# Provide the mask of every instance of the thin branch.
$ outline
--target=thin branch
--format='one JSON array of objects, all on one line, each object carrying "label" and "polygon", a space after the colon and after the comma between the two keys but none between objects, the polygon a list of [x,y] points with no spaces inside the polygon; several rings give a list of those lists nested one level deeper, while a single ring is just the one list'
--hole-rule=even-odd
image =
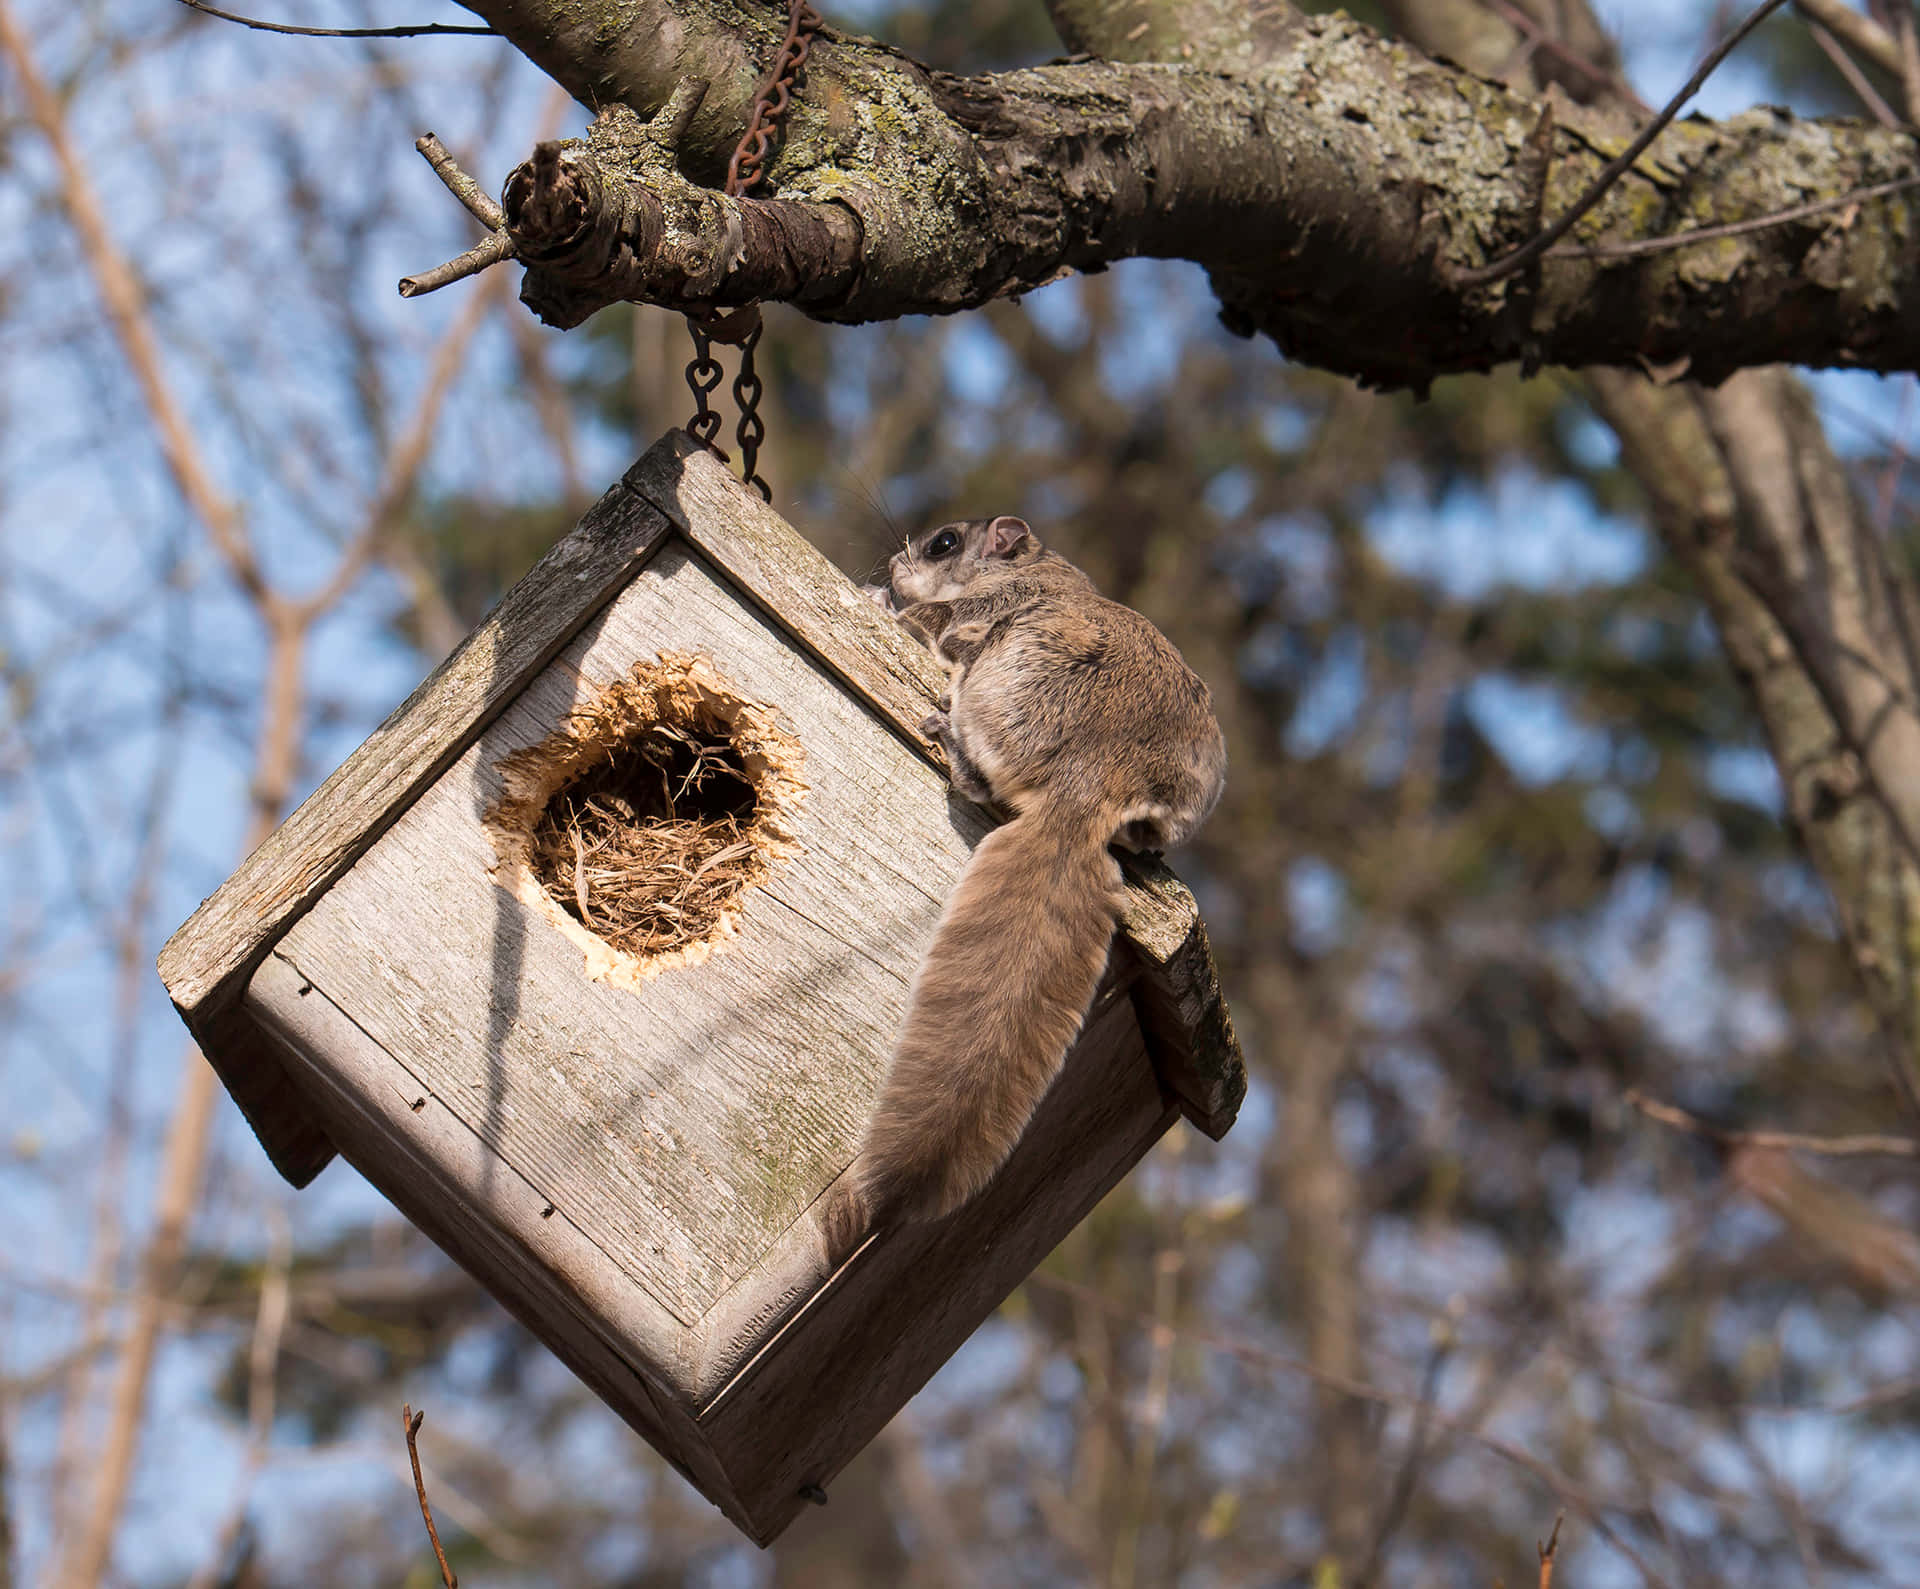
[{"label": "thin branch", "polygon": [[189,1048],[164,1151],[152,1232],[133,1299],[133,1315],[110,1397],[106,1431],[95,1467],[94,1485],[76,1534],[69,1541],[58,1582],[70,1589],[95,1589],[105,1577],[138,1446],[152,1366],[163,1318],[184,1257],[188,1227],[199,1198],[201,1178],[219,1088],[212,1070],[196,1049]]},{"label": "thin branch", "polygon": [[559,469],[565,498],[570,504],[589,501],[588,489],[580,468],[572,415],[565,396],[547,361],[547,347],[531,317],[517,315],[510,317],[510,328],[522,372],[537,416],[551,446]]},{"label": "thin branch", "polygon": [[98,196],[69,133],[64,106],[40,73],[8,0],[0,0],[0,49],[20,83],[29,116],[49,144],[61,174],[64,204],[124,353],[140,387],[159,436],[162,454],[180,492],[205,526],[233,578],[264,613],[275,601],[260,569],[237,508],[216,485],[195,443],[187,416],[165,380],[158,343],[147,315],[144,294],[129,262],[112,239]]},{"label": "thin branch", "polygon": [[1365,1563],[1353,1578],[1358,1589],[1364,1589],[1376,1582],[1387,1548],[1404,1519],[1426,1457],[1432,1417],[1437,1401],[1439,1376],[1455,1341],[1451,1320],[1436,1321],[1436,1331],[1423,1373],[1418,1405],[1414,1413],[1406,1450],[1370,1545]]},{"label": "thin branch", "polygon": [[1522,270],[1541,257],[1605,196],[1695,95],[1726,57],[1787,0],[1765,0],[1742,23],[1713,48],[1683,87],[1616,158],[1603,168],[1583,194],[1555,221],[1507,256],[1474,270],[1454,273],[1451,281],[1460,288],[1487,285]]},{"label": "thin branch", "polygon": [[422,296],[458,281],[477,274],[516,256],[516,245],[507,232],[499,231],[493,233],[472,248],[454,258],[420,273],[401,278],[398,284],[399,295],[405,298]]},{"label": "thin branch", "polygon": [[497,201],[481,187],[476,179],[462,170],[435,134],[428,132],[415,141],[415,147],[450,191],[489,232],[499,232],[505,225],[505,215]]},{"label": "thin branch", "polygon": [[[89,1267],[91,1296],[85,1301],[76,1333],[84,1342],[101,1343],[107,1338],[106,1312],[120,1300],[111,1283],[120,1265],[124,1235],[122,1220],[132,1128],[131,1100],[150,957],[147,929],[157,875],[165,859],[166,821],[178,765],[172,746],[185,705],[177,687],[171,690],[160,717],[161,747],[150,776],[138,829],[137,861],[116,932],[113,1042],[107,1086],[107,1121],[98,1150],[99,1172],[95,1195],[93,1250]],[[61,1538],[85,1489],[78,1481],[93,1405],[94,1351],[78,1356],[67,1391],[55,1456],[55,1523]]]},{"label": "thin branch", "polygon": [[459,256],[419,274],[401,278],[397,288],[404,299],[424,295],[516,256],[517,245],[505,228],[505,215],[499,204],[472,177],[461,169],[435,134],[428,133],[416,140],[415,146],[447,188],[489,232],[489,236]]},{"label": "thin branch", "polygon": [[1828,29],[1854,50],[1866,56],[1876,65],[1897,78],[1901,72],[1900,50],[1893,36],[1867,16],[1840,0],[1795,0],[1797,11]]},{"label": "thin branch", "polygon": [[1688,230],[1662,237],[1604,244],[1555,247],[1547,252],[1549,258],[1614,259],[1654,254],[1712,240],[1754,232],[1882,198],[1920,186],[1920,175],[1853,190],[1844,194],[1772,212],[1764,216]]},{"label": "thin branch", "polygon": [[496,278],[467,302],[435,347],[428,374],[407,429],[390,446],[380,487],[361,525],[326,582],[299,605],[299,612],[314,618],[331,607],[354,583],[383,545],[402,509],[413,495],[433,441],[445,399],[462,366],[471,341],[498,304],[506,278]]},{"label": "thin branch", "polygon": [[1158,1446],[1168,1407],[1175,1333],[1172,1323],[1184,1253],[1170,1242],[1156,1253],[1148,1386],[1135,1436],[1129,1480],[1129,1501],[1118,1531],[1107,1583],[1110,1589],[1132,1589],[1136,1576],[1139,1539],[1152,1497],[1152,1480]]},{"label": "thin branch", "polygon": [[242,1469],[226,1517],[217,1535],[215,1548],[193,1579],[188,1589],[214,1589],[223,1568],[233,1559],[245,1533],[253,1489],[269,1455],[277,1398],[277,1370],[289,1311],[292,1247],[290,1227],[283,1211],[275,1208],[271,1250],[262,1275],[258,1306],[249,1354],[248,1441]]},{"label": "thin branch", "polygon": [[1901,126],[1900,119],[1838,39],[1822,23],[1808,18],[1807,25],[1814,42],[1825,53],[1856,95],[1882,126],[1893,128]]},{"label": "thin branch", "polygon": [[409,1404],[403,1406],[403,1424],[419,1508],[441,1572],[445,1589],[458,1589],[458,1581],[444,1553],[428,1500],[417,1445],[417,1433],[424,1420],[424,1411],[416,1414]]},{"label": "thin branch", "polygon": [[1909,126],[1920,122],[1920,38],[1917,34],[1911,0],[1900,0],[1894,8],[1896,39],[1898,46],[1903,97]]},{"label": "thin branch", "polygon": [[280,34],[313,37],[364,38],[408,37],[434,35],[476,35],[499,36],[497,30],[487,26],[440,24],[409,25],[377,28],[332,29],[272,23],[224,11],[199,0],[179,0],[183,4],[196,11],[255,30]]},{"label": "thin branch", "polygon": [[[137,279],[107,229],[101,207],[69,133],[62,104],[40,76],[8,0],[0,0],[0,48],[23,86],[30,116],[49,142],[62,175],[65,207],[157,431],[169,470],[234,579],[251,601],[269,633],[269,675],[255,752],[249,849],[266,836],[284,805],[295,777],[305,712],[300,680],[307,619],[265,581],[238,509],[216,487],[195,443],[185,412],[165,380],[159,350]],[[196,1049],[189,1048],[166,1139],[150,1237],[133,1296],[133,1315],[110,1396],[105,1432],[82,1522],[64,1545],[60,1582],[68,1589],[95,1589],[106,1573],[139,1444],[154,1359],[184,1255],[188,1228],[196,1208],[219,1088],[213,1072]]]},{"label": "thin branch", "polygon": [[1877,1157],[1920,1158],[1920,1141],[1907,1137],[1873,1134],[1827,1137],[1780,1131],[1742,1131],[1720,1128],[1680,1108],[1653,1100],[1635,1088],[1622,1095],[1625,1102],[1652,1120],[1723,1146],[1789,1150],[1830,1157]]},{"label": "thin branch", "polygon": [[1564,1511],[1557,1514],[1553,1528],[1546,1542],[1537,1546],[1539,1565],[1538,1589],[1551,1589],[1552,1580],[1561,1527],[1565,1516]]},{"label": "thin branch", "polygon": [[1548,32],[1532,17],[1510,0],[1480,0],[1481,4],[1515,29],[1535,48],[1623,100],[1644,111],[1651,109],[1641,102],[1628,83],[1616,72],[1597,66]]},{"label": "thin branch", "polygon": [[[1606,1510],[1633,1510],[1624,1504],[1594,1497],[1575,1480],[1517,1444],[1489,1434],[1466,1421],[1437,1412],[1430,1415],[1434,1427],[1457,1434],[1528,1473],[1580,1515],[1656,1589],[1668,1589],[1668,1581],[1606,1520]],[[1174,1333],[1180,1339],[1263,1366],[1303,1376],[1342,1395],[1383,1406],[1417,1409],[1419,1397],[1386,1389],[1355,1378],[1326,1371],[1298,1358],[1247,1341],[1191,1329],[1177,1329]],[[1088,1286],[1038,1271],[1027,1281],[1088,1302],[1108,1313],[1150,1329],[1154,1320]]]}]

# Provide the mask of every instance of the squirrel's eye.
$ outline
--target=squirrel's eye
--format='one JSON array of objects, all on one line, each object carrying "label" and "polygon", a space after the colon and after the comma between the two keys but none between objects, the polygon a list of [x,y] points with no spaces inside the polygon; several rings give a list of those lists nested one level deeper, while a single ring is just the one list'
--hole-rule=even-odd
[{"label": "squirrel's eye", "polygon": [[949,555],[959,547],[960,537],[951,531],[942,531],[928,543],[927,554],[934,558],[942,558]]}]

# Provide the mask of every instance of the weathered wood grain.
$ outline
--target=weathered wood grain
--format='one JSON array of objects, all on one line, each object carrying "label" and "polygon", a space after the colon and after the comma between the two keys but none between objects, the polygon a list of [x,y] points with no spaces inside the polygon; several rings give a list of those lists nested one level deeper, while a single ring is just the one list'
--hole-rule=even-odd
[{"label": "weathered wood grain", "polygon": [[273,953],[250,980],[249,1002],[259,1013],[261,1035],[295,1078],[347,1160],[557,1354],[592,1389],[744,1529],[755,1526],[733,1495],[731,1481],[692,1417],[652,1380],[646,1366],[672,1360],[686,1349],[685,1331],[607,1260],[585,1232],[507,1165],[392,1055],[375,1043],[283,954]]},{"label": "weathered wood grain", "polygon": [[1123,863],[1129,886],[1121,930],[1140,972],[1133,994],[1156,1066],[1190,1122],[1215,1141],[1232,1126],[1246,1093],[1247,1081],[1242,1052],[1224,999],[1205,929],[1190,891],[1157,856],[1124,856]]},{"label": "weathered wood grain", "polygon": [[800,1509],[802,1485],[826,1485],[1179,1117],[1157,1081],[1127,1000],[1115,999],[1089,1028],[1012,1158],[984,1193],[959,1215],[930,1226],[910,1227],[870,1244],[806,1304],[703,1412],[700,1422],[762,1544],[774,1537]]},{"label": "weathered wood grain", "polygon": [[[507,686],[473,665],[413,700],[335,779],[358,823],[295,817],[289,852],[267,857],[248,894],[203,910],[168,963],[254,1115],[273,1121],[280,1162],[315,1171],[295,1150],[333,1142],[750,1535],[767,1543],[802,1506],[799,1487],[830,1478],[1182,1112],[1215,1135],[1230,1121],[1245,1082],[1192,897],[1154,858],[1131,858],[1123,935],[1082,1039],[1002,1176],[956,1219],[876,1240],[831,1278],[821,1269],[820,1199],[851,1159],[937,912],[987,824],[982,812],[952,794],[918,725],[942,680],[928,655],[704,453],[669,437],[601,505],[616,556],[589,557],[576,586],[500,610],[530,633],[485,642],[516,674]],[[738,694],[771,707],[806,753],[797,845],[742,902],[737,931],[705,961],[620,985],[589,980],[581,949],[542,912],[490,880],[497,856],[483,819],[501,793],[500,760],[541,743],[584,698],[662,651],[703,651]],[[236,1006],[231,966],[259,965]],[[223,922],[251,940],[214,943]]]},{"label": "weathered wood grain", "polygon": [[[823,1205],[816,1201],[807,1216],[782,1232],[757,1265],[720,1298],[700,1322],[685,1384],[692,1406],[704,1416],[766,1352],[783,1322],[809,1301],[821,1286],[821,1241],[816,1219]],[[1063,1063],[1063,1076],[1089,1064],[1104,1072],[1104,1060],[1084,1049],[1114,1040],[1106,1025],[1116,1009],[1122,1013],[1121,1027],[1138,1023],[1129,1010],[1135,967],[1117,956],[1094,999],[1083,1038]],[[1087,1149],[1081,1121],[1069,1105],[1038,1113],[1022,1145],[1038,1163],[1073,1163],[1101,1152]],[[1157,1086],[1150,1070],[1133,1081],[1152,1090]],[[885,1271],[883,1265],[850,1267],[866,1275]]]},{"label": "weathered wood grain", "polygon": [[[797,1218],[852,1156],[906,1001],[908,984],[946,896],[985,826],[978,810],[949,796],[938,774],[678,540],[671,541],[283,939],[284,950],[364,1027],[683,1322],[695,1324]],[[738,931],[707,960],[629,987],[587,980],[582,951],[544,916],[490,880],[495,851],[480,819],[500,796],[500,760],[541,742],[579,702],[664,648],[704,651],[740,696],[772,706],[806,751],[798,854],[775,862],[768,880],[743,898]]]},{"label": "weathered wood grain", "polygon": [[669,528],[665,518],[622,484],[609,491],[500,603],[476,631],[266,840],[172,937],[159,956],[159,972],[172,1000],[239,1102],[281,1171],[301,1185],[324,1163],[317,1136],[297,1104],[286,1101],[276,1060],[251,1050],[245,1025],[220,1027],[214,1018],[237,997],[269,949],[415,796],[443,770],[601,605],[623,586]]},{"label": "weathered wood grain", "polygon": [[719,567],[736,587],[924,755],[939,762],[939,752],[918,728],[945,686],[943,672],[926,649],[855,588],[846,577],[710,453],[679,431],[654,446],[628,473],[625,483],[666,517]]}]

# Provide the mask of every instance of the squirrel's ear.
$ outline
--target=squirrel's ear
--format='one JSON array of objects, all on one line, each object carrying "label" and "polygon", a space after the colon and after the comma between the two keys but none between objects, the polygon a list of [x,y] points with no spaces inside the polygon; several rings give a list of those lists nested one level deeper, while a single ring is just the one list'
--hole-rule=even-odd
[{"label": "squirrel's ear", "polygon": [[1032,533],[1027,523],[1017,517],[1005,515],[994,518],[989,525],[984,549],[987,556],[1004,558],[1010,556],[1027,544]]}]

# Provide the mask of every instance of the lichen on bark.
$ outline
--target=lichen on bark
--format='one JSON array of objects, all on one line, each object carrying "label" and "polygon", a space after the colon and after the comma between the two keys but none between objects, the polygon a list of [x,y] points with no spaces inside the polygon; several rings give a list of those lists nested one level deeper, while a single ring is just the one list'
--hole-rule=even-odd
[{"label": "lichen on bark", "polygon": [[[1270,336],[1288,355],[1383,386],[1422,386],[1436,376],[1521,359],[1536,364],[1687,365],[1706,381],[1776,360],[1882,369],[1920,368],[1920,316],[1904,310],[1920,287],[1915,194],[1900,193],[1754,232],[1630,259],[1551,256],[1539,268],[1484,287],[1462,287],[1458,275],[1503,254],[1583,189],[1631,133],[1625,118],[1557,96],[1543,183],[1526,145],[1541,123],[1542,101],[1377,35],[1344,16],[1306,18],[1268,6],[1216,43],[1171,61],[1085,59],[967,78],[932,72],[884,45],[828,29],[817,42],[770,181],[786,212],[706,212],[732,293],[793,300],[819,318],[853,321],[962,310],[1131,255],[1190,258],[1208,268],[1229,325]],[[582,98],[651,115],[688,76],[711,84],[679,150],[678,175],[709,187],[716,181],[778,35],[778,12],[729,0],[471,0],[475,9]],[[1739,221],[1920,173],[1910,137],[1901,132],[1762,109],[1724,120],[1676,123],[1574,232],[1575,248]],[[658,177],[604,158],[598,187],[628,220],[648,211],[630,190],[659,191]],[[668,272],[639,270],[602,281],[599,301],[634,296],[685,308]],[[575,269],[573,313],[592,306],[592,271]],[[828,287],[799,281],[785,264],[836,271]],[[640,261],[653,242],[642,226],[625,245]]]}]

